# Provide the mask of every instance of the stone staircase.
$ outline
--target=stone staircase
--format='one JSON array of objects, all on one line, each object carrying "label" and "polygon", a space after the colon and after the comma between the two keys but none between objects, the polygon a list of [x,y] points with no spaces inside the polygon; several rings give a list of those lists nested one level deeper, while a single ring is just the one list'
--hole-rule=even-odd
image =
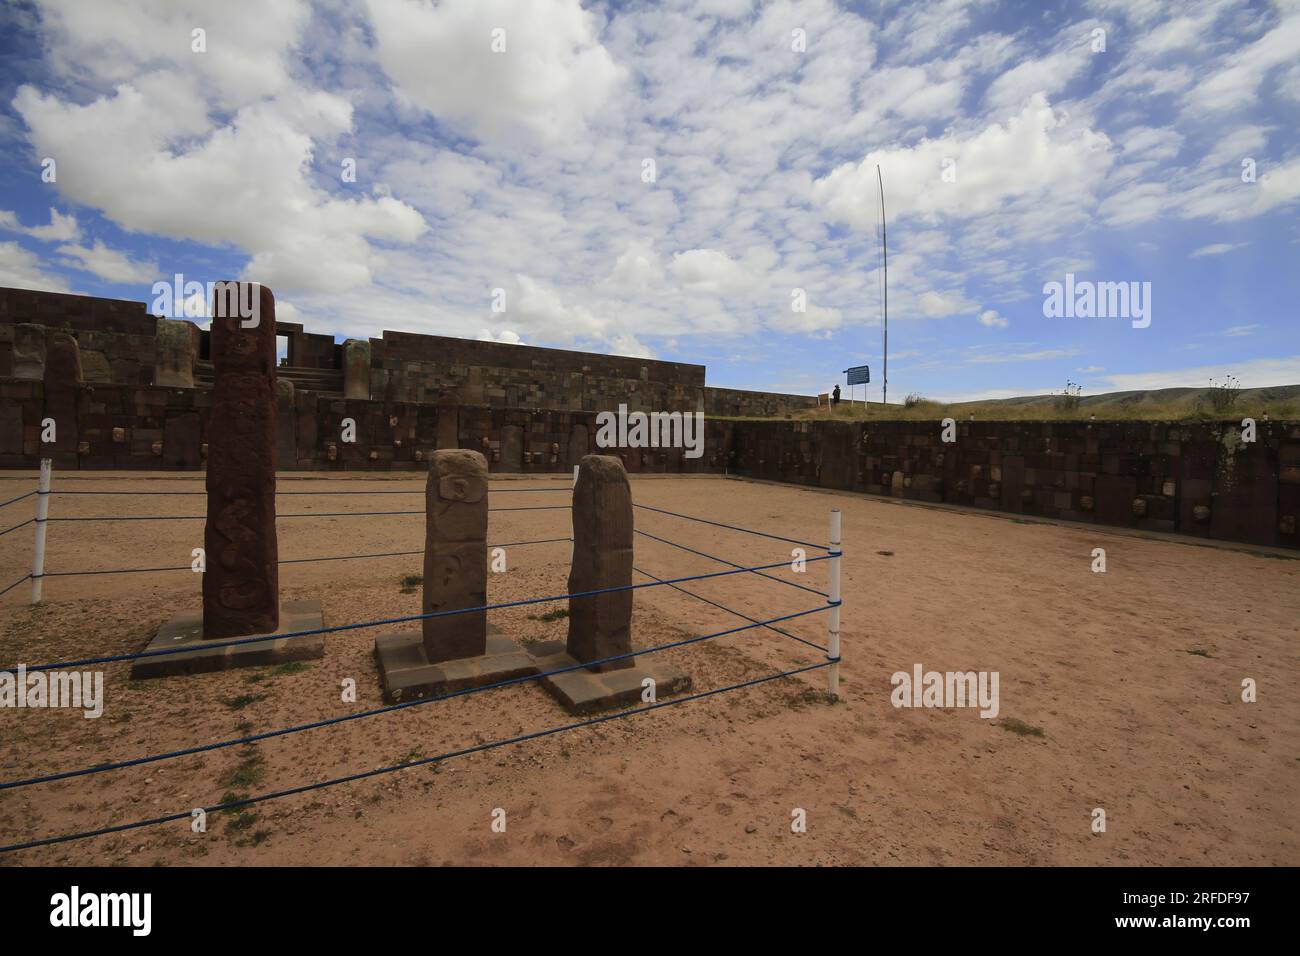
[{"label": "stone staircase", "polygon": [[[339,369],[321,369],[280,366],[277,370],[278,377],[292,381],[296,390],[305,390],[327,395],[342,396],[344,392],[344,384],[343,371]],[[196,360],[194,367],[195,386],[211,388],[215,382],[212,361]]]}]

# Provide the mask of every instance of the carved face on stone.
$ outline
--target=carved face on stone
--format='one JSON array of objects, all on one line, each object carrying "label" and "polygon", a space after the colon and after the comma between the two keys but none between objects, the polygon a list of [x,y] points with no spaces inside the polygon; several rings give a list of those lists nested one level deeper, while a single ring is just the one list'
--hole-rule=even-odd
[{"label": "carved face on stone", "polygon": [[438,486],[439,496],[442,500],[472,503],[480,501],[486,493],[486,484],[481,475],[469,474],[450,474],[440,477]]}]

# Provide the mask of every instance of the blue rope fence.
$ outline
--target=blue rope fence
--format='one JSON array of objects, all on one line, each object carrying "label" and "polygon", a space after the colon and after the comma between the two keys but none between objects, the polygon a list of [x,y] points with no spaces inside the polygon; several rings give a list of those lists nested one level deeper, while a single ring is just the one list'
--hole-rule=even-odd
[{"label": "blue rope fence", "polygon": [[745,533],[825,551],[829,550],[825,545],[784,537],[703,518],[669,511],[634,502],[633,506],[640,509]]},{"label": "blue rope fence", "polygon": [[0,502],[0,507],[5,507],[23,500],[36,494],[36,491],[31,491],[3,502]]},{"label": "blue rope fence", "polygon": [[35,522],[36,518],[32,517],[14,526],[0,531],[0,536],[10,533]]},{"label": "blue rope fence", "polygon": [[[53,522],[120,521],[160,521],[183,520],[207,520],[206,515],[170,516],[72,516],[52,517],[46,520]],[[276,515],[277,520],[287,518],[355,517],[360,516],[397,516],[426,515],[426,509],[421,510],[324,513],[293,513]],[[569,505],[553,505],[498,508],[488,508],[489,512],[512,512],[571,509]]]},{"label": "blue rope fence", "polygon": [[0,791],[113,771],[260,741],[390,713],[414,707],[542,679],[603,664],[678,648],[825,611],[832,606],[830,604],[705,635],[697,636],[535,674],[521,676],[428,698],[417,699],[373,709],[222,741],[217,741],[174,751],[19,780],[0,783]]},{"label": "blue rope fence", "polygon": [[29,572],[3,589],[4,590],[0,590],[0,596],[2,596],[28,580],[32,577]]},{"label": "blue rope fence", "polygon": [[[225,812],[289,796],[310,792],[395,772],[550,736],[705,698],[809,672],[838,663],[838,659],[829,659],[822,662],[773,674],[616,713],[602,715],[584,720],[401,763],[202,808],[206,814]],[[65,843],[179,821],[192,819],[192,810],[107,827],[8,845],[0,847],[0,854]]]},{"label": "blue rope fence", "polygon": [[[51,490],[51,495],[101,496],[206,496],[208,491],[125,491]],[[426,488],[405,490],[298,491],[277,491],[275,495],[280,496],[400,495],[426,494]],[[510,488],[491,488],[492,494],[528,492],[550,492],[569,491],[571,487],[565,485],[554,487]],[[17,501],[37,492],[30,492],[11,501]],[[0,507],[10,503],[5,501]]]},{"label": "blue rope fence", "polygon": [[[789,566],[787,560],[776,563],[642,583],[623,585],[578,592],[457,609],[452,609],[371,621],[329,626],[293,632],[278,633],[273,636],[275,640],[285,640],[451,616],[473,612],[497,610],[599,595],[722,577]],[[133,653],[27,666],[27,672],[77,668],[91,665],[113,663],[188,652],[193,648],[176,647],[142,651]],[[263,635],[254,637],[205,642],[205,648],[209,650],[265,642],[272,636]],[[807,563],[828,560],[838,555],[826,555],[807,559]],[[16,665],[5,669],[12,671],[16,669]]]},{"label": "blue rope fence", "polygon": [[[715,561],[736,568],[743,566],[724,559],[651,534],[634,528],[635,533],[645,537]],[[755,572],[758,576],[824,597],[829,597],[826,593],[804,585],[766,574]]]},{"label": "blue rope fence", "polygon": [[[695,599],[770,630],[820,651],[826,652],[828,648],[793,634],[783,629],[771,626],[771,622],[762,622],[734,609],[674,584],[669,584],[671,588]],[[634,571],[661,583],[667,583],[655,575],[634,566]]]},{"label": "blue rope fence", "polygon": [[[640,655],[668,650],[758,628],[766,628],[828,655],[830,650],[773,625],[837,607],[839,601],[762,621],[679,586],[680,583],[751,573],[827,598],[826,593],[761,572],[788,566],[788,561],[748,567],[639,530],[644,537],[727,565],[730,570],[666,579],[636,567],[632,570],[653,580],[649,582],[459,609],[277,634],[275,639],[289,639],[489,610],[495,610],[664,585],[747,621],[745,625],[614,656],[445,694],[163,753],[2,783],[0,791],[107,772],[262,741],[544,678]],[[205,807],[204,813],[226,812],[269,801],[541,738],[801,674],[836,664],[840,659],[828,657],[825,661],[653,704],[366,771]],[[178,813],[0,847],[2,854],[192,819],[191,809]],[[826,561],[843,553],[824,546],[638,504],[645,510],[829,552],[807,562]],[[132,660],[183,652],[183,647],[26,667],[31,672]],[[107,569],[97,571],[47,572],[48,576],[61,576],[191,570],[190,565],[169,568]],[[416,555],[419,551],[284,560],[281,564]],[[190,520],[207,516],[58,517],[50,520]],[[324,517],[423,514],[419,512],[362,512],[279,515],[283,517]],[[243,645],[269,639],[265,636],[210,643],[212,648]],[[419,494],[421,490],[374,492],[325,492],[321,494]],[[499,547],[573,540],[566,537],[514,542]],[[489,509],[503,511],[557,510],[565,506]],[[203,494],[207,492],[103,492],[107,494]],[[568,491],[568,484],[551,488],[503,489],[522,491]],[[0,592],[4,594],[33,576],[29,573]],[[38,493],[30,492],[2,504],[10,504]],[[1,533],[8,533],[35,521],[31,519]],[[66,494],[95,494],[100,492],[56,492]],[[293,495],[315,492],[284,492]]]},{"label": "blue rope fence", "polygon": [[[47,571],[41,576],[81,576],[138,573],[193,571],[192,565],[165,567],[113,569],[70,571]],[[405,551],[290,559],[279,560],[278,564],[282,565],[403,556],[423,555],[423,549]],[[486,545],[490,548],[513,547],[570,541],[571,537],[564,537],[518,541]]]}]

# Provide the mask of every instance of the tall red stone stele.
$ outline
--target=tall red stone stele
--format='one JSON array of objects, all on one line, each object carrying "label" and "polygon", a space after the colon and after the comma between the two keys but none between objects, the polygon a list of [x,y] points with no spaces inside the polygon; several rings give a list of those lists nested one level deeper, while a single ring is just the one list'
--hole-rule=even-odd
[{"label": "tall red stone stele", "polygon": [[218,283],[215,290],[209,349],[215,378],[207,436],[208,452],[206,483],[208,508],[205,532],[206,571],[203,577],[203,638],[214,639],[275,632],[279,625],[278,566],[275,501],[276,397],[276,329],[274,296],[269,288],[255,284]]}]

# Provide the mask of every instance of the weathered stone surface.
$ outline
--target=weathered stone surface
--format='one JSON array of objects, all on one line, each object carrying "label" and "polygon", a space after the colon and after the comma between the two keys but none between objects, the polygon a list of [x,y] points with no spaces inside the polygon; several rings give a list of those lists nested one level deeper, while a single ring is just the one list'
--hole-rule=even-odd
[{"label": "weathered stone surface", "polygon": [[71,333],[61,330],[52,330],[47,334],[44,379],[47,385],[64,386],[81,384],[83,380],[80,352],[77,340]]},{"label": "weathered stone surface", "polygon": [[297,467],[297,422],[298,416],[295,385],[291,380],[277,377],[275,386],[276,392],[277,419],[276,440],[276,457],[277,467],[281,470],[292,470]]},{"label": "weathered stone surface", "polygon": [[[424,614],[486,605],[487,578],[488,472],[485,456],[472,450],[448,449],[433,452],[426,488],[426,537],[424,561],[423,604]],[[483,655],[486,647],[486,611],[477,611],[437,618],[425,618],[422,623],[424,649],[430,663]]]},{"label": "weathered stone surface", "polygon": [[111,383],[113,379],[113,373],[110,363],[102,351],[82,348],[81,357],[83,373],[83,381],[89,383]]},{"label": "weathered stone surface", "polygon": [[197,327],[188,321],[159,317],[157,321],[155,347],[154,384],[167,387],[194,387],[194,365],[197,354]]},{"label": "weathered stone surface", "polygon": [[644,654],[630,660],[629,668],[599,673],[586,669],[574,669],[577,663],[567,652],[560,641],[548,641],[532,646],[529,652],[537,671],[545,675],[540,678],[541,683],[571,714],[582,715],[642,703],[647,679],[654,682],[656,700],[690,691],[692,679],[666,658],[664,653]]},{"label": "weathered stone surface", "polygon": [[169,467],[191,468],[200,466],[201,422],[199,414],[194,411],[180,411],[167,416],[164,426],[164,435],[162,445],[163,464]]},{"label": "weathered stone surface", "polygon": [[[574,545],[569,584],[570,593],[631,585],[633,562],[633,516],[630,488],[625,470],[618,457],[589,455],[582,458],[573,494],[572,521]],[[631,652],[631,631],[632,591],[628,590],[570,599],[567,651],[575,660],[585,663]],[[591,669],[599,672],[632,667],[631,658],[594,665]]]},{"label": "weathered stone surface", "polygon": [[39,381],[43,380],[46,360],[46,338],[44,326],[31,323],[19,323],[15,326],[13,346],[12,373],[14,378]]},{"label": "weathered stone surface", "polygon": [[456,449],[459,444],[458,429],[459,409],[455,401],[439,401],[438,406],[436,425],[437,429],[436,442],[438,449]]},{"label": "weathered stone surface", "polygon": [[279,635],[319,629],[323,626],[323,617],[319,600],[285,601],[282,622],[275,632],[266,634],[264,640],[231,646],[213,646],[202,615],[196,612],[181,612],[161,626],[145,651],[169,650],[168,654],[141,657],[132,664],[131,677],[135,680],[177,675],[204,673],[245,667],[264,666],[322,658],[324,654],[324,636],[319,634],[288,638]]},{"label": "weathered stone surface", "polygon": [[371,362],[371,349],[369,340],[347,339],[343,345],[344,381],[345,398],[367,400],[371,397],[370,388]]},{"label": "weathered stone surface", "polygon": [[257,325],[245,329],[238,313],[218,315],[212,319],[210,342],[215,381],[207,437],[207,478],[208,507],[205,540],[207,567],[203,579],[204,637],[217,638],[276,632],[279,624],[278,555],[275,518],[276,374],[275,302],[271,289],[258,285],[253,292],[261,297]]},{"label": "weathered stone surface", "polygon": [[523,651],[493,625],[488,625],[483,655],[429,663],[424,649],[421,631],[400,632],[376,638],[375,652],[385,702],[392,703],[450,693],[467,688],[506,681],[537,673],[537,667],[531,656]]},{"label": "weathered stone surface", "polygon": [[500,431],[500,470],[508,472],[517,472],[522,468],[523,460],[523,429],[516,425],[504,425]]}]

